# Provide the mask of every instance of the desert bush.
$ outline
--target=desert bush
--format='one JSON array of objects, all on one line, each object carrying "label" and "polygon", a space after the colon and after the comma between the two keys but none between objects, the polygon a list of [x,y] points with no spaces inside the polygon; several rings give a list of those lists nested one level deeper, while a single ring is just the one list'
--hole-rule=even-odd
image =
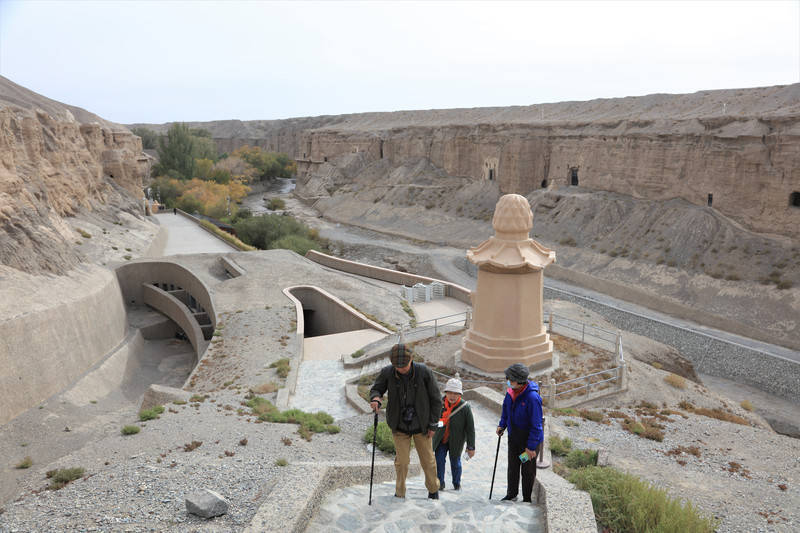
[{"label": "desert bush", "polygon": [[275,461],[275,465],[281,467],[286,466],[288,465],[288,461],[284,458],[280,458]]},{"label": "desert bush", "polygon": [[743,400],[740,404],[740,406],[744,409],[748,411],[753,411],[753,406],[751,402],[747,400]]},{"label": "desert bush", "polygon": [[572,472],[569,479],[580,489],[589,492],[597,521],[602,527],[612,531],[644,531],[670,533],[712,533],[716,527],[716,522],[701,515],[697,509],[688,501],[684,502],[669,497],[665,490],[656,487],[632,475],[610,468],[589,466]]},{"label": "desert bush", "polygon": [[52,483],[47,487],[51,490],[58,490],[64,487],[70,482],[80,478],[84,473],[86,469],[79,467],[70,468],[48,471],[45,476],[50,479]]},{"label": "desert bush", "polygon": [[695,408],[693,412],[700,415],[742,425],[750,425],[750,423],[744,418],[722,410],[718,408],[711,409],[705,408]]},{"label": "desert bush", "polygon": [[121,428],[121,434],[125,436],[132,435],[139,433],[142,429],[138,426],[134,425],[126,425]]},{"label": "desert bush", "polygon": [[581,416],[577,409],[573,408],[555,408],[550,411],[553,416]]},{"label": "desert bush", "polygon": [[308,413],[298,409],[292,409],[282,412],[269,401],[261,397],[256,396],[249,399],[246,404],[252,410],[252,414],[256,416],[263,421],[275,423],[291,423],[300,425],[297,432],[307,440],[311,440],[311,434],[327,432],[332,434],[341,431],[338,426],[333,425],[333,417],[324,412]]},{"label": "desert bush", "polygon": [[185,452],[190,452],[196,449],[202,445],[202,441],[198,441],[194,440],[190,443],[185,444],[183,448]]},{"label": "desert bush", "polygon": [[26,469],[31,467],[33,463],[33,462],[30,456],[26,456],[23,460],[16,464],[15,467],[17,469]]},{"label": "desert bush", "polygon": [[556,435],[551,435],[549,438],[549,442],[551,453],[558,456],[566,456],[570,451],[572,447],[572,441],[567,437],[562,438]]},{"label": "desert bush", "polygon": [[580,416],[584,419],[600,423],[604,420],[604,416],[602,412],[587,410],[583,409],[579,411]]},{"label": "desert bush", "polygon": [[[389,453],[394,453],[396,452],[391,430],[386,422],[380,422],[377,427],[376,445],[379,450]],[[372,443],[373,437],[373,427],[369,427],[365,433],[363,442]]]},{"label": "desert bush", "polygon": [[270,364],[269,368],[276,368],[276,372],[279,377],[284,378],[288,376],[290,369],[290,362],[288,358],[282,358]]},{"label": "desert bush", "polygon": [[564,461],[566,466],[573,469],[582,468],[588,466],[592,466],[596,465],[598,452],[596,450],[580,449],[576,449],[569,452]]},{"label": "desert bush", "polygon": [[285,209],[285,202],[282,198],[274,197],[268,200],[267,204],[267,208],[273,211]]},{"label": "desert bush", "polygon": [[146,421],[158,418],[160,414],[164,413],[164,407],[159,405],[149,409],[139,411],[139,417],[140,421]]},{"label": "desert bush", "polygon": [[361,357],[365,353],[364,349],[359,349],[352,353],[351,356],[352,358],[356,358]]},{"label": "desert bush", "polygon": [[293,234],[282,237],[270,244],[270,249],[285,249],[293,251],[299,255],[305,256],[308,251],[313,249],[319,251],[321,250],[320,244],[307,237]]},{"label": "desert bush", "polygon": [[84,238],[88,239],[92,237],[91,234],[80,228],[76,228],[76,231]]},{"label": "desert bush", "polygon": [[258,394],[267,394],[275,392],[279,387],[275,383],[271,382],[267,382],[256,386],[252,390],[253,393]]},{"label": "desert bush", "polygon": [[663,365],[660,362],[654,361],[650,365],[657,369],[663,369]]},{"label": "desert bush", "polygon": [[673,387],[680,389],[686,389],[686,383],[684,378],[680,376],[673,373],[671,373],[664,377],[665,382]]}]

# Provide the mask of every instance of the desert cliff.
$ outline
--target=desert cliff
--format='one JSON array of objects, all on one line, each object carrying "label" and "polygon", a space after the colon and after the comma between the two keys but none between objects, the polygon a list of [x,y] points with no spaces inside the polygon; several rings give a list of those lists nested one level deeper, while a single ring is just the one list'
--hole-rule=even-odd
[{"label": "desert cliff", "polygon": [[82,255],[75,245],[76,233],[63,219],[83,211],[107,212],[112,218],[115,210],[139,213],[142,182],[148,171],[148,161],[141,156],[141,140],[123,127],[103,120],[84,110],[64,105],[27,90],[0,76],[0,264],[29,273],[45,272],[62,274],[82,261]]}]

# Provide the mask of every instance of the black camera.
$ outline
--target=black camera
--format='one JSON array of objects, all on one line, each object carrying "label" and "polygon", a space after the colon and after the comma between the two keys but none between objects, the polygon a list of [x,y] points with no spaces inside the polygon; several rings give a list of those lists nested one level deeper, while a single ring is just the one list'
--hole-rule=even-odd
[{"label": "black camera", "polygon": [[402,421],[409,425],[412,423],[416,415],[416,411],[414,406],[407,406],[402,409],[401,413]]}]

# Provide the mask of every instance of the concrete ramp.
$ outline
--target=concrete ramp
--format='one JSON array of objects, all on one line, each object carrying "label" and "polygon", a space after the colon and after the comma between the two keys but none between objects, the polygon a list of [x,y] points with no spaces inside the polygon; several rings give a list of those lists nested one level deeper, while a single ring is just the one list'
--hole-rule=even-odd
[{"label": "concrete ramp", "polygon": [[305,361],[335,360],[341,360],[342,356],[348,357],[357,350],[371,343],[388,336],[384,333],[371,328],[305,338],[303,350]]}]

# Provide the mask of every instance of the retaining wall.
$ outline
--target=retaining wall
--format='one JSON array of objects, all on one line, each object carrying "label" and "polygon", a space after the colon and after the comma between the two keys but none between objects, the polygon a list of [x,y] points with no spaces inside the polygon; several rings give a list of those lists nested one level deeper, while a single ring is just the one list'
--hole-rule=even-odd
[{"label": "retaining wall", "polygon": [[446,281],[397,271],[338,258],[318,252],[314,250],[310,250],[305,257],[317,263],[337,270],[401,285],[412,286],[417,283],[429,284],[433,282],[442,283],[445,287],[445,295],[471,305],[471,290]]},{"label": "retaining wall", "polygon": [[194,349],[195,354],[194,365],[196,365],[207,347],[208,343],[205,339],[199,324],[188,307],[176,297],[157,287],[150,285],[146,285],[142,287],[143,291],[143,302],[153,308],[162,313],[179,325],[188,338]]},{"label": "retaining wall", "polygon": [[800,363],[795,362],[734,343],[725,341],[694,331],[669,324],[556,289],[544,287],[544,295],[546,299],[557,299],[575,302],[584,307],[597,312],[620,329],[636,333],[674,347],[684,356],[690,360],[698,373],[708,374],[747,384],[796,403],[800,397]]},{"label": "retaining wall", "polygon": [[22,312],[0,323],[0,424],[6,423],[21,413],[66,388],[123,341],[127,330],[126,312],[117,278],[113,272],[97,267],[84,267],[76,281],[60,277],[30,291],[46,292],[51,297],[39,298],[38,305],[31,305]]}]

